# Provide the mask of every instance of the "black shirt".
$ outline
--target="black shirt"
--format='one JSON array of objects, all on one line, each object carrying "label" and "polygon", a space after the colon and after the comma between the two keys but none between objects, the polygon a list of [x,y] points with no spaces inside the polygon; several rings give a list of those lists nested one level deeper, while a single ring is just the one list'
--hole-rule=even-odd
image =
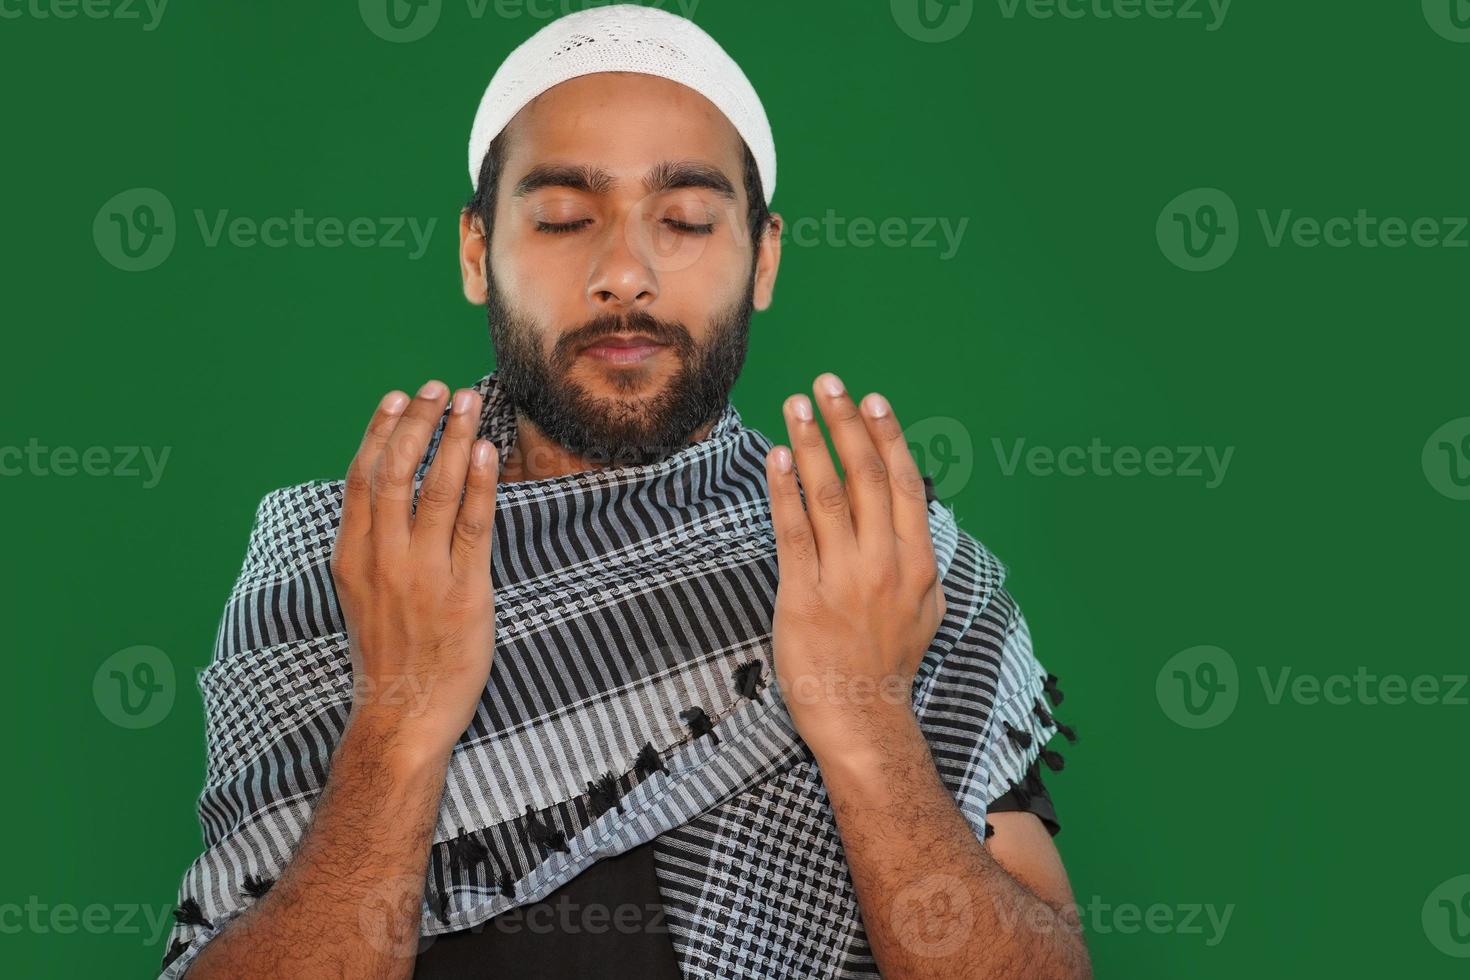
[{"label": "black shirt", "polygon": [[[652,840],[623,853],[596,863],[544,899],[506,912],[478,926],[438,936],[416,958],[414,980],[460,980],[464,978],[540,978],[635,977],[639,980],[682,980],[655,878]],[[1036,813],[1053,836],[1061,829],[1035,762],[1023,780],[989,806],[989,812],[1022,811]]]}]

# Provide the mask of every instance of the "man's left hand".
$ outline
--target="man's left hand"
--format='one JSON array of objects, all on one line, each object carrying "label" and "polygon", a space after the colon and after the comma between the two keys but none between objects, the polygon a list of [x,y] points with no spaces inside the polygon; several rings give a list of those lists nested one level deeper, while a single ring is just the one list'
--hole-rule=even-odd
[{"label": "man's left hand", "polygon": [[[817,756],[869,752],[899,728],[915,724],[910,695],[916,670],[946,610],[930,532],[924,482],[891,408],[880,394],[870,393],[858,409],[835,374],[823,373],[814,381],[813,396],[834,442],[847,482],[838,477],[824,436],[813,415],[812,400],[800,394],[789,397],[783,407],[792,448],[774,447],[766,459],[773,523],[777,541],[779,581],[774,613],[773,638],[776,677],[799,734]],[[799,473],[805,506],[795,478]]]}]

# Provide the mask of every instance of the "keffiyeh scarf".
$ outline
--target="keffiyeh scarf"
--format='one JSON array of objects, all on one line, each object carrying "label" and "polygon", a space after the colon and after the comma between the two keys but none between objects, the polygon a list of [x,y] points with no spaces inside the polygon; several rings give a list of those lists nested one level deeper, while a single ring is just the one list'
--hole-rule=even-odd
[{"label": "keffiyeh scarf", "polygon": [[[471,725],[453,749],[432,845],[419,926],[424,936],[465,929],[551,893],[596,862],[652,840],[666,922],[684,977],[878,977],[832,812],[814,758],[795,732],[775,678],[770,635],[778,572],[763,460],[772,444],[728,403],[707,437],[655,463],[503,484],[497,492],[493,569],[496,647],[490,679]],[[162,977],[179,978],[205,944],[259,898],[288,864],[326,781],[330,757],[347,718],[352,686],[348,642],[328,564],[340,514],[343,481],[312,481],[272,492],[259,505],[240,575],[229,595],[211,661],[198,677],[206,718],[206,783],[197,804],[205,849],[184,874]],[[1004,567],[933,498],[928,513],[948,609],[913,683],[912,702],[942,779],[978,837],[984,839],[986,806],[1020,780],[1058,727],[1041,700],[1060,695],[1032,653],[1025,620],[1003,585]],[[480,430],[506,456],[515,440],[515,412],[493,372],[475,384],[485,399]]]}]

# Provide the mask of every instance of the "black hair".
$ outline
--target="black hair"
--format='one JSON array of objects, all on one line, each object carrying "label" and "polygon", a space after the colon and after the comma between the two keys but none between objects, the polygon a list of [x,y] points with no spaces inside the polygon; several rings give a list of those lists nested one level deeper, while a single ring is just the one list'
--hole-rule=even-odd
[{"label": "black hair", "polygon": [[[490,143],[483,159],[475,193],[463,208],[480,219],[487,245],[492,237],[496,198],[507,153],[507,130],[503,129]],[[759,255],[759,245],[773,218],[766,203],[758,165],[746,141],[741,137],[743,180],[748,203],[747,216],[747,229],[752,245],[752,272]]]}]

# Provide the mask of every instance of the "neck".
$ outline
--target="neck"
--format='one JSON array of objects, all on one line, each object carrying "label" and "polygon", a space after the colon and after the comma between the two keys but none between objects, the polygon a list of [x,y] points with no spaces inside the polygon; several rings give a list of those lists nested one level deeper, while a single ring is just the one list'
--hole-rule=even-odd
[{"label": "neck", "polygon": [[[498,482],[504,483],[551,478],[591,470],[605,468],[605,462],[591,460],[570,450],[548,437],[523,414],[517,411],[515,442],[506,458],[501,463]],[[688,441],[692,444],[704,439],[715,425],[713,419],[692,433]]]}]

